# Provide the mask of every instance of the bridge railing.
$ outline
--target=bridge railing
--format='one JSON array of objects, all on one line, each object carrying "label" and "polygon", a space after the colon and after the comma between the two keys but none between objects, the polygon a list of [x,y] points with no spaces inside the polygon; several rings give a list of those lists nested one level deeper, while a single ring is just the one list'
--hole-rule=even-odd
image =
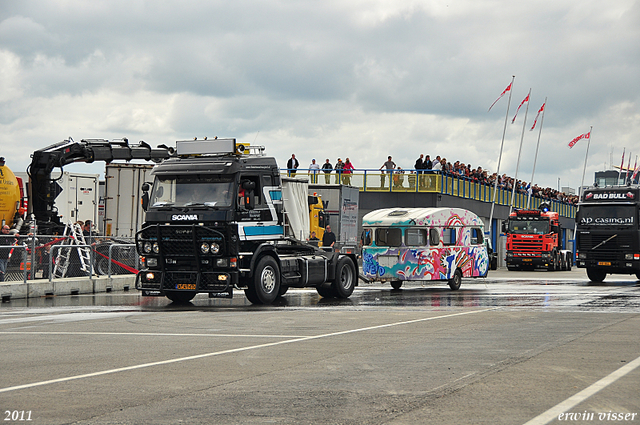
[{"label": "bridge railing", "polygon": [[[358,187],[361,192],[397,192],[438,193],[490,203],[493,201],[494,185],[479,183],[469,179],[443,174],[439,172],[427,172],[418,174],[413,170],[396,171],[390,174],[379,170],[358,169],[350,173],[336,173],[334,169],[331,173],[325,173],[321,170],[296,169],[294,174],[293,170],[281,169],[282,176],[303,177],[308,178],[310,183],[317,184],[336,184],[340,183]],[[552,211],[557,211],[561,217],[575,218],[576,208],[574,204],[532,196],[530,208],[535,210],[543,202],[550,203]],[[512,189],[497,188],[495,203],[499,205],[511,205],[515,208],[527,208],[527,201],[528,195],[524,193],[515,193],[512,204]]]}]

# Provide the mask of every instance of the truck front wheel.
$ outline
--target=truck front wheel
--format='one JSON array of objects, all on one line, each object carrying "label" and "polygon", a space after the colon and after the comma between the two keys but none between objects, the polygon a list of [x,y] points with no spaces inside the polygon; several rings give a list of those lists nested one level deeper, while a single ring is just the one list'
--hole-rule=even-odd
[{"label": "truck front wheel", "polygon": [[356,277],[355,268],[351,259],[345,256],[339,259],[336,271],[336,277],[331,286],[336,297],[341,298],[348,298],[353,293],[355,285]]},{"label": "truck front wheel", "polygon": [[245,295],[250,302],[254,304],[270,304],[275,300],[279,293],[280,289],[280,275],[277,262],[271,256],[265,256],[259,260],[255,269],[252,280],[245,291]]},{"label": "truck front wheel", "polygon": [[606,272],[602,270],[590,268],[587,268],[587,275],[590,280],[594,282],[600,283],[603,282],[606,276]]}]

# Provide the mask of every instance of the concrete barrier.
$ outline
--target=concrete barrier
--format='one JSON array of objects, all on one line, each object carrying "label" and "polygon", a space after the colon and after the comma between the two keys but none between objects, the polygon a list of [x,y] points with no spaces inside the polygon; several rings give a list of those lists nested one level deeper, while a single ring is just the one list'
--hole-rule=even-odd
[{"label": "concrete barrier", "polygon": [[135,288],[135,275],[114,275],[110,277],[106,276],[98,276],[91,279],[87,277],[66,278],[56,279],[51,282],[45,279],[37,280],[28,280],[27,283],[21,282],[10,282],[0,283],[0,296],[3,302],[8,302],[14,299],[32,298],[52,296],[64,296],[86,294],[117,291],[127,291]]}]

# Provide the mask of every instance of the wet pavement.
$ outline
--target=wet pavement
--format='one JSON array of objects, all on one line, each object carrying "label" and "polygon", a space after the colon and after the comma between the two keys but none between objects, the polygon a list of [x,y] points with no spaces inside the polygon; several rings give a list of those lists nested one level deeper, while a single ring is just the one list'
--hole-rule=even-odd
[{"label": "wet pavement", "polygon": [[459,291],[451,291],[445,282],[407,284],[397,291],[387,285],[362,283],[348,300],[323,299],[312,289],[293,289],[271,306],[252,306],[238,290],[233,299],[212,299],[200,294],[188,305],[177,305],[162,297],[143,297],[136,291],[12,300],[0,305],[0,342],[3,354],[0,378],[0,408],[10,416],[30,413],[31,423],[54,424],[220,423],[399,424],[529,424],[560,423],[559,414],[572,413],[594,414],[580,423],[610,423],[597,415],[612,413],[628,415],[624,423],[640,423],[640,284],[634,276],[608,276],[603,284],[590,284],[582,268],[566,272],[492,272],[487,279],[464,279]]},{"label": "wet pavement", "polygon": [[233,299],[213,299],[201,293],[188,305],[178,305],[161,296],[142,297],[138,291],[134,290],[117,292],[11,300],[0,305],[0,313],[16,308],[97,307],[101,310],[157,311],[170,310],[233,310],[245,308],[250,310],[270,308],[307,307],[346,309],[380,308],[467,307],[539,308],[584,311],[632,311],[640,309],[640,283],[634,275],[609,275],[602,284],[588,281],[584,269],[575,269],[571,271],[551,273],[545,271],[511,272],[504,270],[492,271],[488,278],[464,279],[459,291],[451,291],[445,282],[406,282],[400,290],[393,290],[389,284],[377,283],[372,284],[361,282],[349,299],[322,299],[314,289],[291,289],[270,306],[253,306],[244,296],[243,291],[235,290]]}]

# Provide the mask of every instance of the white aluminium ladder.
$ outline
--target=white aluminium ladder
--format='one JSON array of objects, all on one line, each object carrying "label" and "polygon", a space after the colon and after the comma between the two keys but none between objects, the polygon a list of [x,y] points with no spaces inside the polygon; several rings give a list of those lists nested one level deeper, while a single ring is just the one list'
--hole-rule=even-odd
[{"label": "white aluminium ladder", "polygon": [[71,253],[76,248],[80,262],[81,270],[88,274],[90,270],[90,262],[91,256],[89,247],[84,246],[86,242],[81,228],[79,224],[69,222],[65,227],[63,235],[65,239],[62,243],[65,247],[60,248],[57,255],[54,267],[53,276],[57,278],[61,278],[66,277],[70,263]]}]

